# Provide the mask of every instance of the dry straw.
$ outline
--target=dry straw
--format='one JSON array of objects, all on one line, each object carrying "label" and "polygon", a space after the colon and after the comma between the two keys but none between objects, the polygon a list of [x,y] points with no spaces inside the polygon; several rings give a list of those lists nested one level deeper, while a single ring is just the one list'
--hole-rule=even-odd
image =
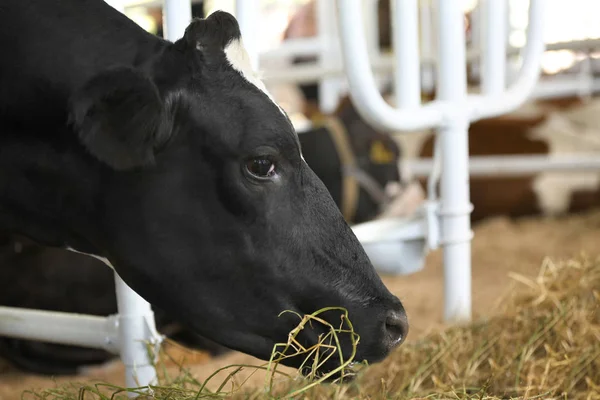
[{"label": "dry straw", "polygon": [[[215,398],[260,399],[287,398],[308,399],[549,399],[600,400],[600,258],[593,260],[583,256],[577,259],[555,264],[548,259],[543,263],[538,276],[533,280],[514,274],[515,286],[500,302],[500,310],[496,315],[465,326],[457,326],[428,336],[417,342],[402,346],[381,363],[362,369],[352,381],[321,383],[328,377],[309,374],[308,378],[286,375],[276,370],[278,362],[284,357],[294,354],[310,355],[312,371],[316,365],[336,352],[339,334],[350,334],[356,347],[360,342],[348,319],[344,317],[340,327],[329,326],[330,330],[315,347],[304,348],[294,339],[301,328],[312,323],[326,323],[318,317],[322,311],[301,318],[298,327],[290,333],[288,342],[277,346],[270,362],[260,367],[240,365],[226,367],[231,372],[216,391],[208,391],[206,382],[199,382],[182,368],[178,376],[172,377],[162,374],[163,386],[150,387],[150,394],[141,398],[181,400]],[[73,385],[35,393],[29,392],[23,397],[58,400],[127,398],[122,389],[108,386]],[[245,389],[243,383],[233,384],[236,375],[242,368],[267,370],[267,379],[262,389]],[[343,379],[357,370],[351,356],[338,371]]]}]

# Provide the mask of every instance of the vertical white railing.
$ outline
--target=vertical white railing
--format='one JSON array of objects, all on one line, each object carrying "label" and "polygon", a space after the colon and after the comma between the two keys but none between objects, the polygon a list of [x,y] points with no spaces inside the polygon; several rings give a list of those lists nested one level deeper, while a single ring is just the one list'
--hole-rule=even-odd
[{"label": "vertical white railing", "polygon": [[[337,18],[335,18],[335,0],[316,0],[317,37],[321,43],[319,58],[319,64],[322,68],[333,67],[339,64]],[[330,113],[334,111],[338,104],[340,86],[338,77],[327,77],[320,80],[318,85],[319,101],[319,108],[324,113]]]},{"label": "vertical white railing", "polygon": [[185,30],[191,21],[192,17],[191,8],[191,0],[164,0],[163,13],[163,35],[166,40],[174,41],[182,37],[183,37]]},{"label": "vertical white railing", "polygon": [[439,0],[437,4],[438,41],[437,100],[456,105],[452,117],[438,126],[437,140],[440,140],[441,160],[441,202],[439,212],[441,219],[441,240],[443,247],[443,255],[445,286],[445,319],[469,320],[471,315],[471,252],[470,207],[468,161],[468,110],[460,106],[465,104],[467,95],[465,35],[462,8],[459,1]]},{"label": "vertical white railing", "polygon": [[482,69],[481,82],[482,93],[490,95],[499,95],[505,89],[506,79],[507,40],[508,36],[507,32],[508,28],[507,22],[508,16],[508,4],[506,0],[482,0],[479,5],[479,11],[483,22],[482,26],[486,28],[482,30],[483,38],[482,42],[484,45],[481,54],[481,65]]},{"label": "vertical white railing", "polygon": [[[365,25],[369,56],[372,61],[374,61],[378,59],[380,55],[379,28],[380,30],[379,13],[379,6],[378,1],[368,1],[363,4],[363,9]],[[338,19],[335,14],[330,17]],[[336,10],[334,6],[332,10]]]},{"label": "vertical white railing", "polygon": [[392,46],[395,54],[394,83],[394,95],[396,107],[409,108],[416,107],[421,104],[421,89],[419,47],[419,41],[413,39],[419,37],[419,7],[418,0],[392,0],[391,6],[392,14]]},{"label": "vertical white railing", "polygon": [[[376,88],[372,71],[368,62],[366,43],[360,15],[360,0],[338,0],[340,35],[343,59],[352,98],[357,110],[366,121],[376,128],[388,131],[410,131],[436,127],[439,140],[442,166],[441,187],[441,200],[437,217],[440,221],[440,243],[443,249],[445,284],[444,315],[447,321],[467,320],[471,319],[471,244],[469,182],[468,149],[468,127],[472,120],[503,114],[514,109],[524,102],[533,90],[540,73],[540,61],[545,47],[542,38],[543,0],[531,0],[527,45],[520,77],[508,90],[504,90],[504,83],[490,83],[490,94],[467,96],[465,36],[462,3],[456,0],[436,0],[436,15],[438,27],[438,72],[436,100],[418,107],[402,107],[394,108],[385,102]],[[397,1],[393,18],[394,24],[412,27],[414,15],[410,8],[412,0]],[[414,77],[413,59],[398,59],[396,67],[401,70],[396,73],[398,82],[405,82]],[[418,31],[413,28],[406,29],[395,27],[397,32],[403,29],[403,34],[412,36],[395,38],[400,44],[418,40]],[[486,35],[488,42],[498,44],[499,40],[494,35]],[[411,48],[400,45],[396,57]],[[492,49],[490,55],[498,58],[497,49]],[[404,71],[411,76],[400,76]],[[404,69],[404,62],[409,63],[408,68]],[[409,102],[413,95],[406,95]]]},{"label": "vertical white railing", "polygon": [[[430,60],[434,60],[434,51],[435,47],[433,37],[432,39],[433,23],[432,18],[434,14],[432,8],[432,0],[426,0],[424,1],[419,1],[419,26],[421,57]],[[436,66],[434,62],[423,63],[421,67],[422,71],[422,88],[426,90],[430,90],[434,87],[435,77],[434,75]]]},{"label": "vertical white railing", "polygon": [[[115,273],[115,279],[118,310],[117,318],[120,349],[120,357],[125,367],[125,379],[127,388],[158,384],[156,371],[154,367],[155,360],[149,358],[153,351],[156,355],[161,339],[156,330],[153,311],[150,304],[134,291]],[[148,346],[156,346],[150,352]]]},{"label": "vertical white railing", "polygon": [[258,70],[259,66],[256,25],[259,20],[258,16],[260,11],[259,2],[252,0],[236,0],[235,5],[235,15],[240,27],[244,45],[248,53],[252,67],[256,71]]}]

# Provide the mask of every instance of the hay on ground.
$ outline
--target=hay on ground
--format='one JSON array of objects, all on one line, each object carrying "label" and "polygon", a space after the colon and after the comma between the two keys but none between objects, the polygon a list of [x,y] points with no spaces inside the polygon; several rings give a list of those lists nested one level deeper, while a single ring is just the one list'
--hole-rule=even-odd
[{"label": "hay on ground", "polygon": [[[272,388],[248,391],[234,385],[234,394],[230,391],[234,376],[218,392],[198,391],[202,384],[185,373],[161,387],[153,388],[153,399],[174,400],[212,398],[266,399],[283,398],[294,390],[297,395],[293,398],[312,399],[552,399],[600,400],[600,258],[594,259],[583,257],[555,264],[548,259],[544,262],[536,279],[531,280],[514,274],[515,286],[502,301],[501,313],[465,326],[457,326],[428,336],[417,342],[402,346],[381,363],[365,368],[352,383],[310,385],[310,381],[297,377],[279,379]],[[79,394],[89,393],[80,398],[98,399],[94,389],[81,392],[63,389],[38,393],[36,398],[51,399],[77,399]]]}]

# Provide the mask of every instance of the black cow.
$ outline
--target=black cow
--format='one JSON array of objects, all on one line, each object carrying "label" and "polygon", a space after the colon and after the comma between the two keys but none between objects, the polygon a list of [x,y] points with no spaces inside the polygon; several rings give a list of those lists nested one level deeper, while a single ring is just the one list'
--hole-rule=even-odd
[{"label": "black cow", "polygon": [[[62,249],[42,246],[22,237],[5,234],[0,236],[0,293],[0,305],[105,316],[117,312],[113,272],[97,259]],[[321,127],[309,129],[299,135],[304,155],[309,165],[324,183],[338,206],[345,211],[351,207],[351,222],[371,219],[379,211],[380,201],[377,195],[369,193],[368,186],[352,174],[345,174],[343,162],[346,158],[336,142],[341,136],[351,153],[355,166],[374,179],[372,185],[381,186],[388,182],[398,180],[398,170],[395,165],[398,158],[397,149],[387,136],[362,127],[362,120],[355,121],[355,113],[350,103],[344,104],[338,113],[339,118]],[[14,338],[0,338],[0,355],[24,371],[51,375],[74,374],[82,367],[106,362],[115,356],[103,350],[39,342]],[[154,305],[157,329],[163,334],[189,347],[207,351],[212,355],[220,355],[229,350],[201,336],[171,318]],[[346,178],[354,179],[356,194],[344,195]]]},{"label": "black cow", "polygon": [[[324,185],[303,160],[298,137],[285,113],[275,104],[249,66],[236,19],[224,12],[216,12],[205,19],[191,21],[182,38],[172,43],[148,33],[101,0],[5,0],[0,3],[0,31],[2,54],[0,69],[0,229],[52,247],[67,248],[106,259],[136,292],[190,329],[225,346],[265,359],[270,356],[274,343],[284,340],[299,320],[284,309],[306,314],[327,306],[345,306],[361,339],[356,359],[377,362],[406,337],[408,326],[402,303],[386,289]],[[301,331],[298,339],[307,346],[315,342],[322,326]],[[338,325],[340,314],[332,312],[325,318]],[[323,370],[338,366],[339,360],[332,358]],[[299,366],[300,359],[288,359],[286,365]],[[345,356],[350,351],[348,340],[342,342]]]}]

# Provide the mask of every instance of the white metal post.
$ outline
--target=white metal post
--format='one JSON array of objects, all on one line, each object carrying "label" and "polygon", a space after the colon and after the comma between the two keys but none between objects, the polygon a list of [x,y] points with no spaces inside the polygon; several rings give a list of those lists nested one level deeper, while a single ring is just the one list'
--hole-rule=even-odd
[{"label": "white metal post", "polygon": [[171,41],[175,41],[183,37],[185,30],[190,23],[192,18],[191,7],[191,0],[164,0],[163,15],[163,34],[164,38]]},{"label": "white metal post", "polygon": [[[596,171],[600,170],[600,158],[597,154],[589,153],[581,153],[570,155],[515,155],[493,156],[472,156],[469,160],[470,177],[507,177],[528,176],[545,172],[569,172]],[[411,173],[416,177],[425,177],[430,175],[434,169],[434,161],[430,158],[421,158],[410,162]]]},{"label": "white metal post", "polygon": [[366,35],[368,46],[369,56],[372,61],[378,60],[380,53],[379,30],[380,27],[378,7],[379,9],[379,0],[375,1],[366,1],[363,5],[363,10],[365,19]]},{"label": "white metal post", "polygon": [[484,40],[482,42],[484,46],[482,50],[481,57],[482,74],[481,79],[481,89],[483,94],[496,95],[500,94],[504,91],[506,83],[506,61],[507,57],[506,53],[508,34],[507,29],[508,7],[507,0],[482,0],[479,5],[481,15],[486,29],[482,30]]},{"label": "white metal post", "polygon": [[437,95],[438,100],[457,105],[453,117],[437,129],[441,143],[442,158],[441,185],[441,207],[440,212],[444,267],[445,291],[444,313],[446,321],[469,320],[471,316],[471,254],[470,241],[471,237],[470,220],[468,155],[468,110],[463,106],[467,96],[465,39],[462,10],[459,1],[437,0],[438,12],[438,51],[439,59]]},{"label": "white metal post", "polygon": [[418,23],[419,15],[418,0],[392,0],[391,8],[392,12],[392,28],[393,48],[396,56],[395,59],[397,64],[394,69],[394,94],[396,107],[409,108],[417,107],[421,102],[420,62],[418,41],[419,33]]},{"label": "white metal post", "polygon": [[[338,35],[336,25],[336,17],[335,0],[316,0],[317,36],[321,42],[319,61],[320,66],[325,68],[336,66],[338,57],[337,46],[337,39]],[[319,82],[318,90],[319,96],[319,108],[324,113],[332,113],[338,105],[339,99],[339,83],[337,78],[331,77],[322,79]]]},{"label": "white metal post", "polygon": [[[120,341],[120,354],[126,370],[126,384],[128,388],[157,384],[157,377],[153,362],[149,357],[151,353],[148,348],[149,345],[158,346],[160,342],[160,338],[155,328],[154,315],[149,304],[135,292],[115,273],[116,290],[118,309],[118,326]],[[156,351],[157,347],[152,350]]]},{"label": "white metal post", "polygon": [[[420,19],[419,27],[420,39],[421,59],[433,60],[434,44],[432,32],[433,28],[432,18],[433,14],[432,0],[419,1],[420,10],[419,15]],[[431,62],[423,63],[421,67],[422,69],[422,88],[427,91],[432,90],[435,83],[435,76],[434,76],[436,64],[432,61]]]},{"label": "white metal post", "polygon": [[258,21],[259,10],[259,4],[254,0],[236,0],[235,5],[235,14],[240,27],[243,42],[249,56],[253,70],[257,71],[259,66],[258,52],[256,38],[256,21]]},{"label": "white metal post", "polygon": [[[528,31],[528,43],[526,47],[520,76],[510,88],[497,95],[467,95],[465,34],[462,9],[458,0],[437,0],[436,18],[439,26],[438,37],[438,52],[439,58],[437,99],[416,108],[394,108],[385,102],[376,87],[368,61],[364,31],[360,23],[360,0],[338,0],[342,53],[351,95],[359,113],[370,125],[383,130],[394,131],[408,131],[436,127],[441,138],[442,176],[442,196],[439,214],[441,225],[441,243],[444,248],[445,290],[444,316],[447,321],[469,320],[471,316],[471,283],[470,220],[468,148],[468,128],[470,121],[506,113],[521,105],[532,92],[540,72],[540,61],[545,47],[542,35],[543,29],[543,0],[531,0]],[[393,21],[398,24],[411,24],[396,14]],[[429,242],[438,232],[429,232],[427,238]],[[430,207],[424,211],[430,214],[436,208]],[[435,224],[430,224],[428,231],[435,230]],[[432,220],[432,215],[426,215],[427,220]],[[411,28],[406,34],[415,34]]]}]

